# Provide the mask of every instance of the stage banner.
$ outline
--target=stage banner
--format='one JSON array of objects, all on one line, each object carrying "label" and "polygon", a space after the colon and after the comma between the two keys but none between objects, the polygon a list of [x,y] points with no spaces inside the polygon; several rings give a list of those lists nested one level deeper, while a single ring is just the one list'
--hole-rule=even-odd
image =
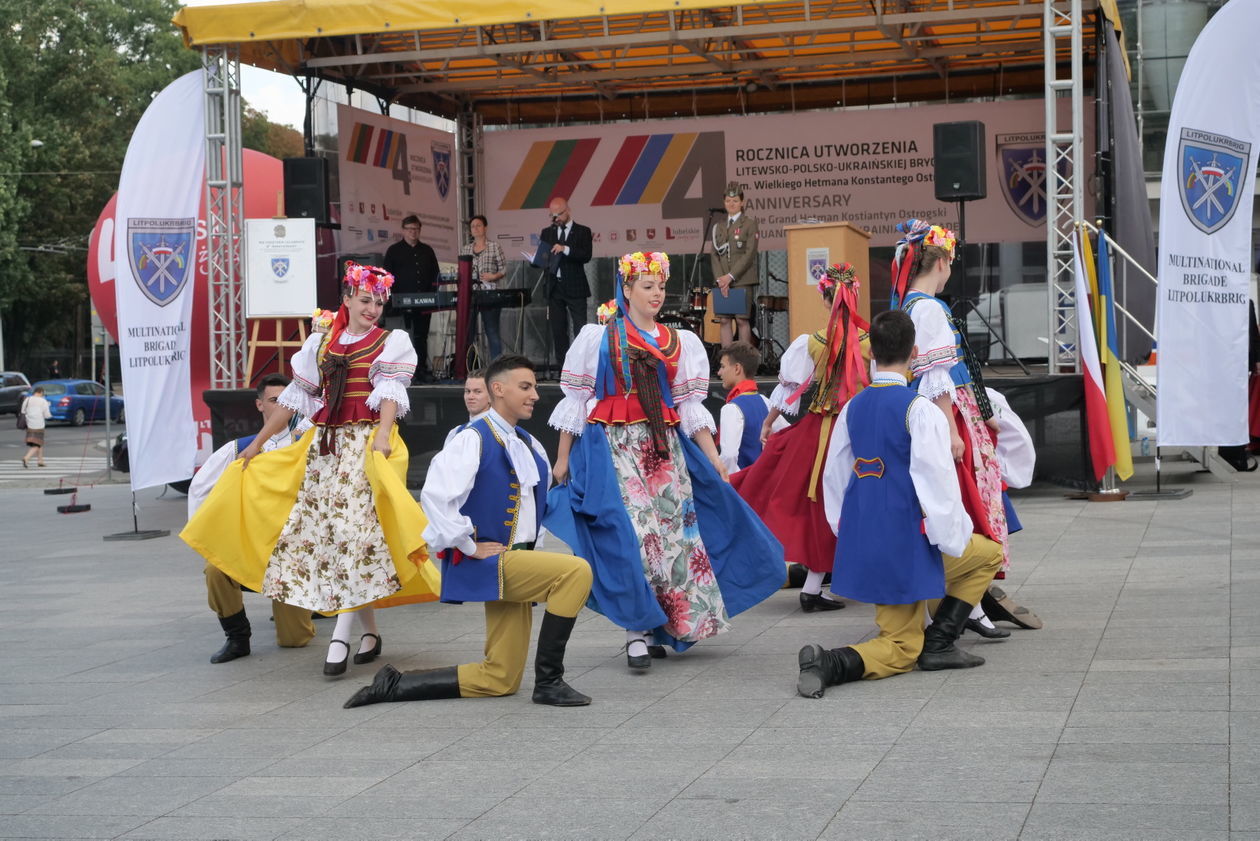
[{"label": "stage banner", "polygon": [[192,409],[190,377],[190,327],[197,242],[197,217],[203,194],[205,144],[202,70],[181,76],[157,95],[140,120],[130,140],[120,177],[115,216],[115,291],[132,489],[140,489],[192,477],[198,438]]},{"label": "stage banner", "polygon": [[540,230],[549,223],[548,202],[555,196],[567,197],[575,220],[592,227],[595,256],[614,256],[643,247],[675,253],[696,252],[711,229],[708,219],[724,218],[722,191],[730,180],[744,185],[747,213],[759,219],[761,250],[785,249],[784,224],[848,221],[872,233],[871,246],[889,246],[899,238],[893,226],[909,217],[927,218],[957,228],[958,204],[936,202],[933,172],[933,123],[980,119],[985,125],[988,197],[966,205],[967,235],[974,242],[1044,241],[1046,212],[1044,104],[1039,100],[942,106],[681,119],[599,125],[485,131],[482,197],[490,232],[511,260],[536,247]]},{"label": "stage banner", "polygon": [[1253,199],[1260,125],[1260,55],[1253,36],[1260,31],[1260,2],[1225,4],[1202,31],[1190,51],[1176,89],[1164,153],[1160,208],[1157,319],[1158,364],[1157,439],[1162,447],[1247,444],[1248,316]]},{"label": "stage banner", "polygon": [[465,235],[459,221],[455,188],[455,135],[344,105],[337,106],[339,144],[338,176],[340,193],[341,251],[345,253],[381,253],[401,236],[402,218],[414,214],[422,220],[421,240],[433,248],[440,262],[454,262]]}]

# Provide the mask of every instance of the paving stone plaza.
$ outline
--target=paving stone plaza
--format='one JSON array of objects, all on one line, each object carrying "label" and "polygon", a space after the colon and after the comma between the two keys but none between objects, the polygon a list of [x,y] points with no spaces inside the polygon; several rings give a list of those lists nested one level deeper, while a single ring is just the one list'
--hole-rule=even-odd
[{"label": "paving stone plaza", "polygon": [[[1164,483],[1194,489],[1184,501],[1106,503],[1070,501],[1049,485],[1013,494],[1025,529],[1013,538],[1013,571],[1006,588],[1045,619],[1046,628],[987,643],[968,633],[961,642],[989,662],[977,670],[923,673],[835,687],[820,701],[795,696],[796,652],[803,643],[852,644],[875,632],[871,606],[804,615],[788,589],[735,619],[733,631],[635,675],[625,667],[622,630],[585,610],[569,647],[568,680],[595,699],[590,707],[563,710],[530,703],[531,668],[517,697],[382,705],[343,711],[341,703],[385,661],[401,668],[431,668],[480,658],[483,635],[481,607],[420,605],[381,612],[384,658],[331,680],[320,673],[331,623],[305,650],[277,649],[263,599],[246,594],[254,632],[252,657],[217,666],[207,662],[223,637],[207,604],[200,559],[175,537],[186,516],[183,496],[141,492],[141,528],[170,528],[172,537],[133,543],[105,542],[101,536],[131,528],[128,488],[102,485],[80,495],[92,511],[70,516],[54,513],[65,500],[26,486],[0,488],[7,529],[0,572],[0,837],[52,839],[834,839],[881,841],[1242,841],[1260,836],[1260,480],[1247,475],[1230,485],[1175,462],[1165,465]],[[1133,488],[1154,485],[1150,463],[1139,465]]]}]

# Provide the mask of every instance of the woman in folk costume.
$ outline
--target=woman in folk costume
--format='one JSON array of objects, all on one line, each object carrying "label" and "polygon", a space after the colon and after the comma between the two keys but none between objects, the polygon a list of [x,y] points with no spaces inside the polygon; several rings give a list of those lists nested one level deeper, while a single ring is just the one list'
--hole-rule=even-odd
[{"label": "woman in folk costume", "polygon": [[549,422],[562,432],[554,473],[561,486],[552,490],[545,526],[592,564],[594,579],[589,605],[626,630],[628,667],[639,670],[651,667],[648,644],[680,650],[728,629],[730,618],[769,597],[783,581],[782,548],[727,482],[713,438],[714,422],[702,403],[710,384],[709,360],[697,335],[656,323],[656,317],[664,301],[670,261],[663,252],[638,252],[621,257],[615,303],[599,308],[604,324],[584,326],[566,355],[561,380],[564,397]]},{"label": "woman in folk costume", "polygon": [[[831,313],[825,332],[800,335],[781,358],[779,381],[770,398],[771,408],[763,424],[762,438],[767,444],[758,460],[732,478],[735,487],[783,544],[786,561],[803,565],[808,571],[799,599],[804,612],[839,610],[845,603],[822,594],[823,577],[832,570],[836,551],[836,537],[826,518],[821,482],[832,425],[846,402],[870,380],[863,360],[859,327],[864,327],[857,312],[857,289],[860,284],[853,267],[848,263],[831,265],[817,286]],[[781,414],[795,415],[800,408],[803,396],[813,382],[818,384],[803,420],[771,436],[771,427]]]},{"label": "woman in folk costume", "polygon": [[[1009,565],[1008,528],[1002,496],[1002,474],[996,451],[997,421],[980,377],[977,361],[968,351],[964,337],[945,302],[936,297],[948,281],[957,243],[953,231],[913,218],[896,226],[903,236],[899,242],[892,263],[892,306],[907,311],[915,325],[917,354],[911,362],[911,386],[942,409],[950,425],[951,449],[956,463],[964,504],[977,533],[1003,546],[1003,562],[996,578],[1004,578]],[[983,623],[985,614],[982,605],[977,605],[970,617]]]},{"label": "woman in folk costume", "polygon": [[[405,484],[408,455],[395,424],[410,409],[406,390],[418,361],[407,332],[377,326],[394,277],[378,268],[350,264],[344,277],[342,305],[336,314],[317,312],[313,333],[292,359],[293,380],[278,398],[281,406],[237,462],[230,466],[180,537],[233,579],[278,601],[338,616],[323,673],[341,675],[349,658],[351,624],[357,615],[363,632],[354,663],[370,663],[383,650],[372,607],[438,599],[439,573],[429,561],[421,535],[427,521]],[[259,455],[262,443],[286,424],[295,412],[309,416],[316,424],[295,445]]]}]

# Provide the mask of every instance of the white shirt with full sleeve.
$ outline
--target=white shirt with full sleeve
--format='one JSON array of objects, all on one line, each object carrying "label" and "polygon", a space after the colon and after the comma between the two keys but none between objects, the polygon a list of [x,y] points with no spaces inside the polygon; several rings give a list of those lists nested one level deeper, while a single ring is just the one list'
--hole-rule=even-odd
[{"label": "white shirt with full sleeve", "polygon": [[[401,419],[409,412],[409,402],[406,390],[413,377],[418,359],[410,337],[405,330],[391,330],[379,354],[370,366],[368,378],[373,390],[365,401],[369,409],[379,411],[381,401],[387,399],[394,401],[398,407],[396,418]],[[308,417],[312,416],[324,405],[318,359],[318,351],[325,337],[323,333],[312,333],[291,359],[293,380],[277,400],[280,404]],[[348,330],[342,332],[337,339],[339,345],[349,345],[363,338],[366,334],[351,334]]]},{"label": "white shirt with full sleeve", "polygon": [[1031,436],[1019,416],[1013,411],[1004,395],[990,388],[985,388],[998,425],[996,451],[1003,480],[1010,488],[1025,488],[1032,482],[1036,457],[1035,448]]},{"label": "white shirt with full sleeve", "polygon": [[[550,415],[549,426],[579,436],[584,433],[588,417],[596,404],[595,387],[601,344],[608,339],[605,325],[586,325],[578,334],[566,355],[561,375],[562,399]],[[702,428],[716,434],[716,426],[712,416],[702,403],[709,393],[710,367],[707,353],[700,339],[690,331],[678,330],[679,348],[678,368],[670,386],[682,433],[690,439]]]},{"label": "white shirt with full sleeve", "polygon": [[917,393],[929,400],[934,400],[942,394],[950,394],[952,399],[955,386],[949,372],[958,361],[954,333],[943,308],[935,300],[921,299],[907,310],[915,326],[915,343],[918,351],[911,361],[910,370],[913,378],[918,381]]},{"label": "white shirt with full sleeve", "polygon": [[810,352],[811,334],[802,334],[795,339],[781,358],[778,378],[779,382],[769,398],[770,405],[784,414],[794,416],[800,411],[802,398],[789,402],[802,386],[806,386],[813,381],[817,364]]},{"label": "white shirt with full sleeve", "polygon": [[[732,402],[725,403],[719,413],[720,446],[719,456],[729,475],[738,471],[738,456],[744,431],[745,419],[743,412]],[[777,432],[791,424],[783,416],[776,418],[772,426],[772,433]],[[771,402],[763,395],[759,395],[768,407]]]},{"label": "white shirt with full sleeve", "polygon": [[49,401],[41,395],[32,394],[25,398],[19,410],[24,415],[28,429],[36,431],[46,429],[46,421],[52,418]]},{"label": "white shirt with full sleeve", "polygon": [[[472,492],[480,465],[482,437],[475,429],[465,427],[457,432],[431,462],[421,494],[421,505],[429,521],[423,535],[426,544],[437,553],[453,547],[468,556],[476,553],[475,524],[460,511]],[[532,448],[548,466],[546,475],[537,475],[537,468],[529,454],[529,448],[510,425],[492,409],[483,418],[495,427],[496,434],[508,444],[508,456],[520,481],[520,509],[516,528],[510,543],[529,543],[540,538],[539,515],[533,489],[539,481],[550,483],[550,463],[545,451],[536,439],[531,438]],[[526,480],[535,476],[533,483]]]},{"label": "white shirt with full sleeve", "polygon": [[[939,407],[925,399],[914,399],[907,412],[907,423],[911,441],[909,471],[924,518],[927,539],[947,555],[961,556],[969,543],[973,529],[971,520],[964,508],[951,451],[948,422]],[[827,519],[833,531],[837,533],[845,494],[854,476],[853,469],[854,457],[847,422],[849,402],[842,410],[833,428],[823,478],[824,503]],[[905,378],[896,373],[878,372],[871,382],[906,384]]]},{"label": "white shirt with full sleeve", "polygon": [[[240,454],[237,448],[238,439],[233,439],[215,451],[197,471],[190,483],[187,494],[188,517],[190,519],[208,496],[224,471]],[[302,418],[291,430],[287,427],[274,435],[263,444],[261,452],[268,452],[295,443],[312,425],[308,418]]]}]

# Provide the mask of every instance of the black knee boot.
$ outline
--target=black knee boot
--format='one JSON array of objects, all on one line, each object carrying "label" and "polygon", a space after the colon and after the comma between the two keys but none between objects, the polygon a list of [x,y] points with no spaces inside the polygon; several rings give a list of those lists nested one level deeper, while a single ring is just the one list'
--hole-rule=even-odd
[{"label": "black knee boot", "polygon": [[573,689],[563,680],[564,670],[563,662],[567,643],[576,620],[572,617],[562,617],[545,611],[538,638],[535,665],[535,685],[532,697],[534,703],[556,706],[582,706],[591,704],[591,698]]},{"label": "black knee boot", "polygon": [[975,667],[985,663],[983,658],[958,649],[954,644],[961,634],[973,607],[955,597],[945,596],[933,617],[933,624],[925,630],[923,651],[918,659],[919,670],[938,670]]},{"label": "black knee boot", "polygon": [[798,654],[798,662],[800,669],[797,688],[802,697],[822,698],[826,687],[860,679],[866,670],[860,654],[850,646],[829,650],[825,650],[814,643],[802,648]]},{"label": "black knee boot", "polygon": [[248,656],[250,652],[251,627],[244,609],[228,617],[220,617],[219,621],[227,638],[225,644],[210,659],[211,664],[217,664]]},{"label": "black knee boot", "polygon": [[460,697],[457,667],[446,667],[441,669],[401,672],[387,664],[377,672],[371,685],[361,688],[342,706],[347,709],[376,703],[406,701],[447,699]]}]

